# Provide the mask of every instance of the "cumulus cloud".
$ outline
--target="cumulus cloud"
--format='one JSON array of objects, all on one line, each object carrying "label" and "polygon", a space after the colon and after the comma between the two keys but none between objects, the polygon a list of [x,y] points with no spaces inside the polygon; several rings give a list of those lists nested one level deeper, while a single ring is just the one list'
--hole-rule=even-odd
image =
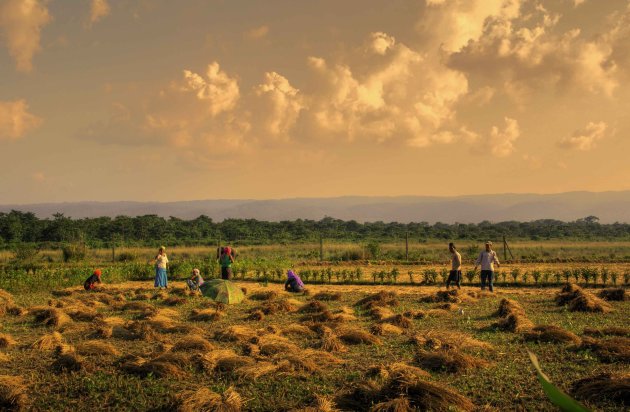
[{"label": "cumulus cloud", "polygon": [[90,17],[90,26],[96,23],[110,14],[111,9],[109,4],[107,0],[92,0],[91,4]]},{"label": "cumulus cloud", "polygon": [[41,31],[52,19],[49,13],[46,0],[2,0],[0,3],[0,29],[2,33],[2,38],[9,53],[15,61],[17,71],[28,72],[32,71],[32,61],[34,54],[41,50],[40,41],[40,37]]},{"label": "cumulus cloud", "polygon": [[36,128],[41,124],[42,120],[28,111],[28,106],[24,100],[17,100],[15,101],[0,101],[0,140],[9,139],[11,140],[20,138],[30,131]]},{"label": "cumulus cloud", "polygon": [[375,140],[381,142],[394,138],[406,140],[415,147],[422,147],[434,142],[443,127],[455,118],[454,106],[468,90],[467,79],[462,74],[441,65],[437,59],[428,59],[419,52],[397,41],[384,33],[373,33],[370,37],[372,49],[377,58],[364,63],[359,61],[352,66],[340,63],[331,63],[320,57],[309,57],[309,65],[313,74],[312,82],[316,87],[309,96],[309,107],[308,114],[317,128],[326,135],[346,138],[352,140],[359,138]]},{"label": "cumulus cloud", "polygon": [[222,112],[228,111],[234,108],[240,96],[240,90],[236,79],[231,77],[225,72],[221,70],[218,62],[213,62],[208,66],[205,78],[200,75],[188,70],[184,70],[185,83],[182,90],[195,92],[198,99],[207,103],[208,109],[212,117]]},{"label": "cumulus cloud", "polygon": [[254,92],[259,99],[258,109],[256,113],[259,117],[260,125],[265,133],[274,137],[282,137],[284,141],[289,139],[289,132],[295,124],[300,113],[305,108],[303,98],[298,89],[294,88],[285,77],[275,72],[269,72],[265,74],[265,81],[254,88]]},{"label": "cumulus cloud", "polygon": [[596,146],[598,141],[602,140],[605,136],[607,128],[607,124],[604,122],[589,122],[585,128],[574,132],[572,136],[562,138],[558,143],[559,146],[566,149],[573,149],[583,151],[588,151],[594,149]]},{"label": "cumulus cloud", "polygon": [[616,35],[585,38],[578,27],[562,31],[558,25],[561,16],[557,13],[548,11],[541,3],[524,0],[517,6],[516,1],[511,2],[503,1],[501,6],[503,11],[508,9],[513,11],[486,14],[481,32],[467,36],[466,44],[449,55],[449,64],[452,68],[484,78],[490,82],[503,81],[506,86],[505,93],[517,99],[525,97],[529,90],[544,90],[555,87],[561,91],[579,89],[611,97],[619,83],[617,78],[618,66],[612,58],[616,49],[620,46],[619,37],[627,38],[621,27]]},{"label": "cumulus cloud", "polygon": [[518,122],[514,119],[507,117],[504,118],[505,126],[502,130],[497,126],[492,127],[490,135],[490,151],[493,156],[500,157],[506,157],[512,154],[515,150],[514,143],[520,136],[520,130]]},{"label": "cumulus cloud", "polygon": [[395,38],[385,33],[381,32],[375,32],[370,34],[369,49],[375,53],[381,55],[385,55],[388,49],[394,46],[395,42]]}]

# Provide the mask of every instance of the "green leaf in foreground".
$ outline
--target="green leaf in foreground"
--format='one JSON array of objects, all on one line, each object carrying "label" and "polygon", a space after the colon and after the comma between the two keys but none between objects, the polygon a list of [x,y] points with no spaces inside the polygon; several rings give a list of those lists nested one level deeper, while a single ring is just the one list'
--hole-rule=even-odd
[{"label": "green leaf in foreground", "polygon": [[531,361],[537,371],[538,379],[541,384],[544,391],[548,398],[558,407],[563,411],[568,412],[589,412],[589,410],[559,389],[550,380],[542,371],[537,358],[535,354],[527,350]]}]

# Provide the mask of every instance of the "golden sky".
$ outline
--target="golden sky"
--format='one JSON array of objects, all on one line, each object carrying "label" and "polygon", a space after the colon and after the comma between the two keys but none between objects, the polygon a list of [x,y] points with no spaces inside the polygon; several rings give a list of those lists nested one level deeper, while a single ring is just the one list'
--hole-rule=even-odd
[{"label": "golden sky", "polygon": [[345,0],[341,1],[147,0],[0,0],[0,203],[56,202],[86,200],[187,200],[191,199],[321,197],[351,195],[454,195],[515,192],[549,193],[579,190],[630,190],[630,0]]}]

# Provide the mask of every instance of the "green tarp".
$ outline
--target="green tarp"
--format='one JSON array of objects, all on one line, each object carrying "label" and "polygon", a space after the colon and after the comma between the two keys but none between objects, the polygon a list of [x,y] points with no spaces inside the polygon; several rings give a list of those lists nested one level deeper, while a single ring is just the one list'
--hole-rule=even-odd
[{"label": "green tarp", "polygon": [[226,304],[236,304],[242,302],[245,297],[241,289],[228,280],[214,279],[205,282],[201,285],[200,289],[203,295],[217,302],[220,302]]}]

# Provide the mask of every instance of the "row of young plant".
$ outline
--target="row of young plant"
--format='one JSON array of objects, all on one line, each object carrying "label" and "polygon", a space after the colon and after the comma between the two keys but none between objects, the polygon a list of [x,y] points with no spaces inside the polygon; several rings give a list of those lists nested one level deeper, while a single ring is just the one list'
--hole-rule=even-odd
[{"label": "row of young plant", "polygon": [[[305,283],[368,284],[389,284],[402,283],[432,285],[445,284],[450,272],[445,268],[431,268],[411,270],[395,268],[365,272],[362,267],[339,268],[328,267],[300,269],[296,271]],[[621,273],[606,267],[580,267],[561,270],[541,269],[524,270],[520,268],[514,268],[510,270],[500,270],[495,273],[495,283],[517,286],[526,284],[541,285],[555,285],[567,282],[581,283],[591,286],[630,285],[630,272]],[[0,287],[11,291],[32,290],[45,290],[80,285],[96,268],[83,263],[74,265],[53,265],[35,268],[7,266],[0,267]],[[269,260],[246,260],[238,261],[232,266],[233,279],[263,282],[283,282],[286,278],[287,268],[292,267],[291,262],[284,262],[277,259]],[[149,281],[154,277],[154,268],[146,263],[135,263],[112,264],[101,268],[104,282],[109,283],[144,280]],[[169,269],[169,279],[180,280],[189,277],[194,267],[200,269],[202,276],[207,279],[219,277],[220,268],[214,259],[192,261],[186,260],[172,262]],[[474,284],[480,282],[480,272],[470,270],[463,273],[463,284]]]}]

